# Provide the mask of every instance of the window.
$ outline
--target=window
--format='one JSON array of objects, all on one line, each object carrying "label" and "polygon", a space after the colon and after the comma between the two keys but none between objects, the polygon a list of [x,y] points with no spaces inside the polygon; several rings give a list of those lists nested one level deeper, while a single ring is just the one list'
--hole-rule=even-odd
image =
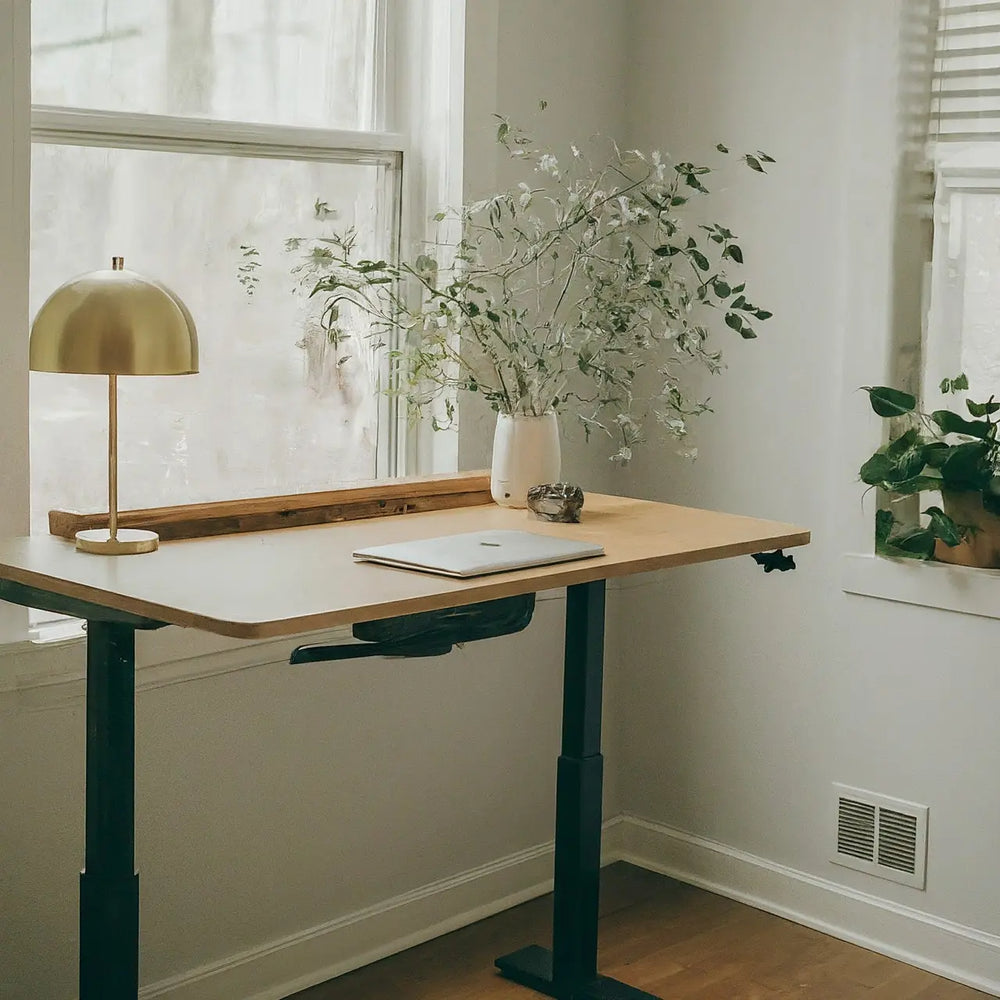
[{"label": "window", "polygon": [[[322,489],[343,482],[392,474],[396,424],[383,397],[373,392],[382,361],[359,343],[333,347],[315,322],[319,304],[290,274],[296,260],[282,248],[288,237],[322,235],[325,226],[356,227],[373,256],[394,254],[400,223],[402,138],[375,129],[385,116],[378,97],[385,49],[377,0],[35,0],[32,4],[32,161],[30,307],[32,316],[55,287],[80,272],[107,266],[112,254],[124,255],[127,266],[167,284],[187,303],[200,330],[201,373],[194,378],[126,379],[120,383],[120,502],[123,508]],[[107,390],[99,377],[32,373],[30,418],[32,529],[43,533],[51,507],[99,509],[106,503],[103,464]]]},{"label": "window", "polygon": [[[871,451],[866,447],[883,426],[866,405],[860,408],[855,387],[880,381],[919,393],[925,409],[955,408],[956,399],[942,400],[939,383],[965,370],[970,382],[969,398],[977,399],[1000,393],[1000,288],[996,277],[1000,260],[1000,3],[965,0],[915,0],[899,7],[894,28],[899,51],[867,55],[880,70],[877,89],[858,88],[854,122],[879,126],[865,134],[866,146],[898,171],[891,179],[884,170],[879,195],[895,184],[899,204],[888,239],[856,243],[862,263],[853,278],[858,336],[850,338],[845,363],[845,433],[853,473]],[[844,495],[843,527],[851,549],[842,560],[842,588],[850,593],[989,617],[1000,617],[1000,572],[878,558],[872,555],[872,504],[857,505],[857,483]],[[899,503],[896,516],[914,519],[938,498],[924,493],[919,503]],[[894,122],[872,94],[895,97]],[[891,275],[887,281],[880,270],[891,260]],[[870,177],[865,168],[854,172],[859,180]],[[870,236],[867,218],[858,235]],[[891,35],[882,35],[882,49]]]},{"label": "window", "polygon": [[974,3],[942,0],[932,83],[931,152],[937,181],[934,208],[934,246],[930,288],[930,306],[925,339],[923,393],[926,399],[935,400],[941,380],[965,371],[970,380],[969,397],[977,400],[1000,394],[1000,3]]},{"label": "window", "polygon": [[[397,245],[424,237],[424,221],[441,205],[461,202],[464,4],[454,0],[33,0],[14,0],[0,11],[0,310],[0,391],[6,424],[0,439],[0,531],[18,535],[31,528],[44,532],[48,506],[103,507],[106,401],[100,378],[32,374],[29,422],[26,329],[39,304],[62,282],[124,254],[128,266],[173,287],[189,306],[200,330],[201,373],[191,378],[130,379],[120,382],[120,506],[330,488],[348,479],[455,469],[456,439],[401,425],[389,398],[371,391],[382,361],[357,348],[343,365],[344,353],[316,338],[307,298],[296,284],[284,239],[320,232],[324,225],[358,226],[373,252],[394,253]],[[27,636],[21,610],[0,605],[0,643]],[[243,245],[261,250],[253,295],[240,283]]]}]

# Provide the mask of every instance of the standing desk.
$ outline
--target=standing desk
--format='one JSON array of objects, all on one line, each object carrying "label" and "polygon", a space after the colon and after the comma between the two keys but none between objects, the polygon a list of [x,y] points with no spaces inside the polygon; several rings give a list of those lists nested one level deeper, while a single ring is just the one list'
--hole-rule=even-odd
[{"label": "standing desk", "polygon": [[[85,864],[80,886],[80,1000],[136,1000],[138,985],[138,879],[134,859],[134,675],[135,631],[175,625],[246,639],[277,637],[567,587],[562,747],[557,767],[553,948],[531,945],[495,961],[503,976],[560,1000],[649,1000],[650,994],[597,974],[597,932],[602,773],[600,741],[606,579],[809,543],[809,532],[790,525],[627,498],[588,494],[582,524],[541,522],[525,511],[482,505],[339,523],[169,542],[150,554],[110,557],[76,552],[72,542],[47,535],[0,540],[0,599],[87,619],[86,768]],[[606,556],[462,580],[352,561],[351,552],[360,546],[489,529],[517,529],[602,543]]]}]

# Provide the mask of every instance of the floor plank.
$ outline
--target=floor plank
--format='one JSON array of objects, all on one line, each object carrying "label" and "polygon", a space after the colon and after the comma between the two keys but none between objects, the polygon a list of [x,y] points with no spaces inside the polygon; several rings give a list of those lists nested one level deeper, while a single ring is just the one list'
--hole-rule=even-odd
[{"label": "floor plank", "polygon": [[[602,871],[599,966],[602,973],[671,1000],[975,1000],[987,995],[767,913],[621,862]],[[539,995],[497,976],[492,959],[531,943],[550,944],[551,896],[545,896],[295,995],[294,1000],[525,1000]]]}]

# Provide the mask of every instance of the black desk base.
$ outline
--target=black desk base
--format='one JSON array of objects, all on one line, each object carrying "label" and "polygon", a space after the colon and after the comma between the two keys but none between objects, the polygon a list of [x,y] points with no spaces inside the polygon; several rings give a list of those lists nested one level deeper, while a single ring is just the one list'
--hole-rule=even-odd
[{"label": "black desk base", "polygon": [[[134,861],[134,703],[135,630],[161,628],[164,624],[0,579],[0,599],[87,619],[86,776],[85,868],[81,876],[80,919],[80,1000],[136,1000],[138,991],[139,891]],[[558,1000],[657,1000],[654,996],[597,974],[597,935],[602,809],[602,758],[600,750],[605,600],[604,580],[567,587],[562,735],[562,751],[558,761],[554,879],[553,950],[531,946],[497,959],[496,966],[505,977]]]},{"label": "black desk base", "polygon": [[553,949],[533,945],[497,959],[495,965],[504,977],[559,1000],[657,1000],[653,995],[597,974],[598,913],[602,808],[603,758],[600,752],[605,606],[605,580],[567,587],[562,732],[562,749],[557,768],[553,933]]},{"label": "black desk base", "polygon": [[572,982],[560,982],[553,979],[551,950],[533,945],[497,959],[495,964],[503,976],[540,993],[562,1000],[659,1000],[654,995],[605,976],[598,975],[574,986]]}]

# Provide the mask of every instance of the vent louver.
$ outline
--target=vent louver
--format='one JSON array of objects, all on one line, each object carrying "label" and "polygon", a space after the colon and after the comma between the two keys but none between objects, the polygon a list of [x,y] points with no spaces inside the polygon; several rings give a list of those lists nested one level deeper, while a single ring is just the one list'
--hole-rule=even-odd
[{"label": "vent louver", "polygon": [[839,801],[837,849],[839,853],[872,861],[875,849],[875,833],[876,811],[872,804],[841,797]]},{"label": "vent louver", "polygon": [[857,789],[835,784],[836,818],[836,848],[831,860],[835,863],[917,888],[925,888],[927,807]]}]

